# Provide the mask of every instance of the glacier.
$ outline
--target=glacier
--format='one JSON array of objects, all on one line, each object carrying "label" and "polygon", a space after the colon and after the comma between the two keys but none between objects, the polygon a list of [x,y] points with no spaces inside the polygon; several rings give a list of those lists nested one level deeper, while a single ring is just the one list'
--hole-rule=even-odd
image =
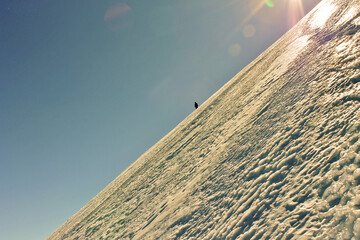
[{"label": "glacier", "polygon": [[360,0],[324,0],[293,28],[247,66],[169,133],[146,152],[78,212],[48,237],[48,239],[352,239],[360,239],[360,45]]}]

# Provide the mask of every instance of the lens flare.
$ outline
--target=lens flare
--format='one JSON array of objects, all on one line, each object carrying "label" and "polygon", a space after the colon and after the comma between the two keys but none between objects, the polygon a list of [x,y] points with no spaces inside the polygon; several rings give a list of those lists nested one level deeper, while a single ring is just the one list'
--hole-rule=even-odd
[{"label": "lens flare", "polygon": [[293,27],[305,14],[304,13],[304,9],[303,5],[302,0],[289,0],[288,3],[288,23],[289,27]]},{"label": "lens flare", "polygon": [[246,17],[245,18],[235,29],[234,32],[235,33],[241,30],[245,24],[247,24],[258,12],[259,11],[267,4],[267,2],[263,0],[258,0],[255,2],[253,1],[249,3],[254,3],[254,5],[252,5],[250,14]]},{"label": "lens flare", "polygon": [[250,24],[246,24],[243,28],[243,32],[242,30],[243,35],[247,38],[251,38],[252,37],[255,35],[256,29],[254,25]]},{"label": "lens flare", "polygon": [[116,32],[129,28],[133,25],[132,13],[132,9],[126,4],[122,3],[117,5],[109,7],[106,12],[104,16],[104,20],[112,31]]},{"label": "lens flare", "polygon": [[266,4],[268,7],[273,8],[274,6],[274,2],[271,0],[267,0],[266,3]]},{"label": "lens flare", "polygon": [[241,51],[241,45],[237,43],[232,45],[231,45],[228,50],[229,55],[233,57],[235,57],[239,56],[239,55]]}]

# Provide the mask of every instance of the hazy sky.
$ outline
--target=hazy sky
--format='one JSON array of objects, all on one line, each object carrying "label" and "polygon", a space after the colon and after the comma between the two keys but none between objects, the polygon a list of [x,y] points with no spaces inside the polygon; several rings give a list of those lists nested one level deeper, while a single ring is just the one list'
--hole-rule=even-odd
[{"label": "hazy sky", "polygon": [[305,13],[317,4],[320,0],[171,0],[131,0],[127,1],[105,0],[0,0],[0,82],[0,238],[10,240],[31,239],[44,239],[68,219],[149,148],[194,110],[194,100],[201,104],[232,77],[281,36],[300,18],[302,5]]}]

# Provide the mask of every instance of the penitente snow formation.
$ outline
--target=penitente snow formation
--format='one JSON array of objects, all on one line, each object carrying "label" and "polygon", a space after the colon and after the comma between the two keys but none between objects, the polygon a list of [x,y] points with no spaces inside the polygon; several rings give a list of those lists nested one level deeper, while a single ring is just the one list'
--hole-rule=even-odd
[{"label": "penitente snow formation", "polygon": [[50,239],[262,239],[360,239],[360,46],[360,0],[324,0],[295,26],[226,84],[155,145],[146,152],[78,212],[48,237]]}]

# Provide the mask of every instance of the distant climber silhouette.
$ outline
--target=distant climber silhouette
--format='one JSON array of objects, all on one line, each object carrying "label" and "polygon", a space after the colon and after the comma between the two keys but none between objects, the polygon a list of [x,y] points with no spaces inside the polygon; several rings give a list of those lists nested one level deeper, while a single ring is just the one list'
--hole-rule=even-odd
[{"label": "distant climber silhouette", "polygon": [[196,110],[198,107],[198,103],[196,101],[194,105],[195,107]]}]

